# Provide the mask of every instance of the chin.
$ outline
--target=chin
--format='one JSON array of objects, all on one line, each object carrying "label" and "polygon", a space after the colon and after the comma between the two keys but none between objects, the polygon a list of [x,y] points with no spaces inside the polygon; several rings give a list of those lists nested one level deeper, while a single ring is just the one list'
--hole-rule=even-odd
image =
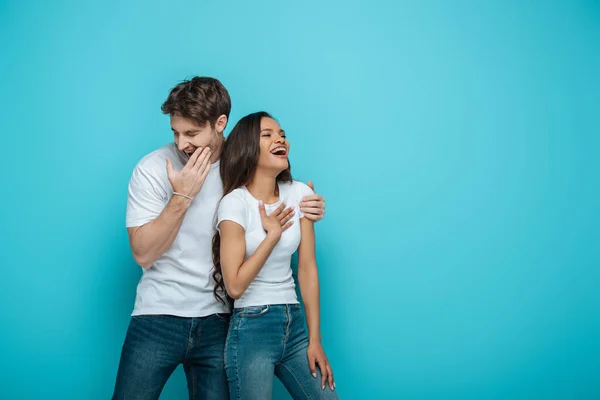
[{"label": "chin", "polygon": [[280,173],[288,169],[289,168],[289,164],[286,159],[286,161],[283,165],[283,163],[279,166],[278,167],[278,173]]}]

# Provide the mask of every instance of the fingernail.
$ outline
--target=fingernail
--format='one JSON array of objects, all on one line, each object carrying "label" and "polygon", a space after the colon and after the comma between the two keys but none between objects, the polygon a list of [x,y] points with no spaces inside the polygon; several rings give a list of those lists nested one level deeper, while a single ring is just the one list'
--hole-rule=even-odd
[{"label": "fingernail", "polygon": [[322,385],[322,389],[324,392],[325,386],[325,385]]},{"label": "fingernail", "polygon": [[312,376],[315,378],[317,378],[317,374],[316,373],[312,373]]},{"label": "fingernail", "polygon": [[263,201],[261,200],[259,200],[259,205],[262,206],[263,205]]}]

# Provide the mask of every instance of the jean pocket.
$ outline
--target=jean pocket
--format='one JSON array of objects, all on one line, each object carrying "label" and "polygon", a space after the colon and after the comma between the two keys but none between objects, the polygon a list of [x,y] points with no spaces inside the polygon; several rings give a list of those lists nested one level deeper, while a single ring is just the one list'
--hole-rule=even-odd
[{"label": "jean pocket", "polygon": [[214,314],[217,319],[229,321],[231,314],[229,313],[216,313]]},{"label": "jean pocket", "polygon": [[255,306],[245,307],[241,309],[238,313],[240,317],[257,317],[265,314],[270,311],[270,306],[268,305],[264,305],[262,306]]}]

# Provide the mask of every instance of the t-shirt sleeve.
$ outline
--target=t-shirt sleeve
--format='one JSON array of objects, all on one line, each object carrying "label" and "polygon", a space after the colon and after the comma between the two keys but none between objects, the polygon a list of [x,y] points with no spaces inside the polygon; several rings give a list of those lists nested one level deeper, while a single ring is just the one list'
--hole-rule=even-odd
[{"label": "t-shirt sleeve", "polygon": [[247,228],[247,207],[243,199],[235,193],[233,191],[222,199],[218,207],[216,228],[220,231],[219,226],[221,222],[226,220],[235,222],[240,225],[246,230]]},{"label": "t-shirt sleeve", "polygon": [[[315,194],[314,193],[314,191],[307,185],[301,182],[295,181],[294,184],[296,187],[296,191],[298,195],[298,203],[301,202],[304,197]],[[299,218],[303,218],[304,214],[299,208],[298,211]]]},{"label": "t-shirt sleeve", "polygon": [[156,177],[152,176],[149,170],[139,165],[134,170],[129,183],[128,192],[128,198],[126,216],[126,227],[133,227],[141,226],[153,220],[158,217],[168,202],[168,198],[167,194],[160,184]]}]

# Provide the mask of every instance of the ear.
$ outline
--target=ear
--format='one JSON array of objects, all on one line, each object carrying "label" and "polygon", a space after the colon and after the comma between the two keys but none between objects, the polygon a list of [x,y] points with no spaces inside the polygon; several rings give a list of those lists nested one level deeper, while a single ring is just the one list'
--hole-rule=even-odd
[{"label": "ear", "polygon": [[216,120],[215,127],[218,133],[223,133],[228,121],[228,119],[226,115],[222,115]]}]

